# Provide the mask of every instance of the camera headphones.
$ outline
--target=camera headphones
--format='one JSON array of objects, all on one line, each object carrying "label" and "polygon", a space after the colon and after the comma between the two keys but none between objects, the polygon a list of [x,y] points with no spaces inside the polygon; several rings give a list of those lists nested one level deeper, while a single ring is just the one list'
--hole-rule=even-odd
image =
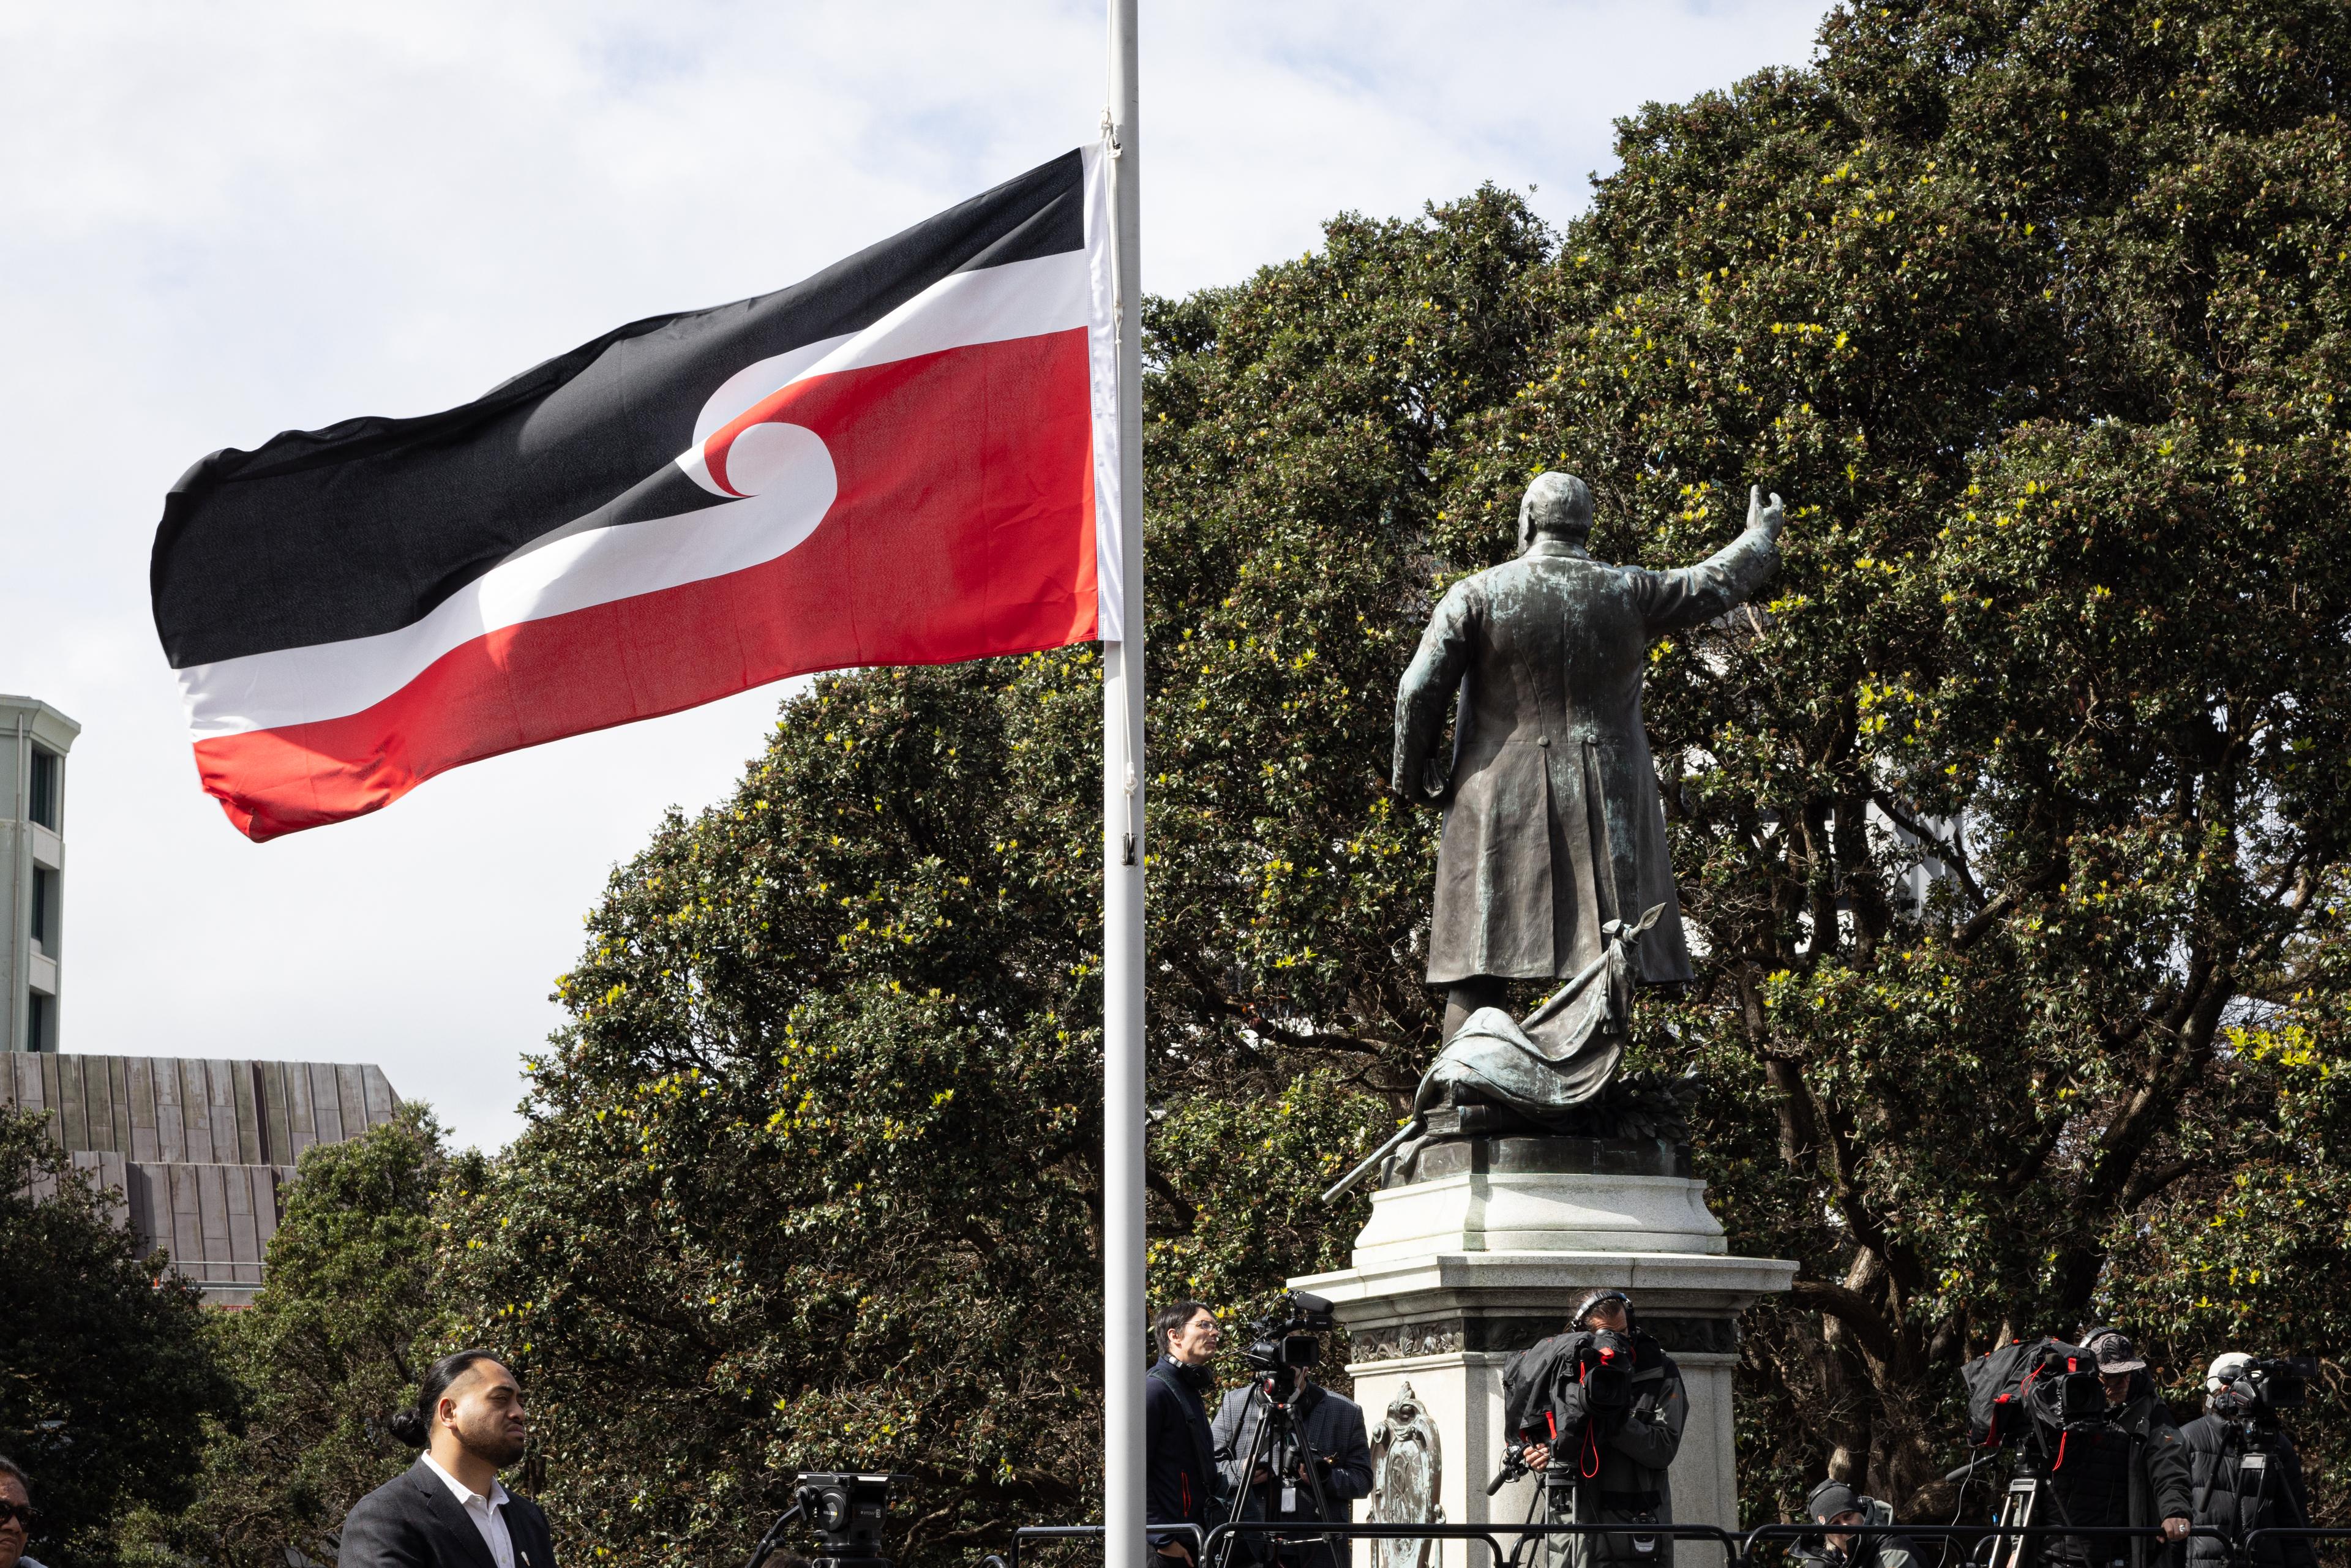
[{"label": "camera headphones", "polygon": [[2205,1385],[2208,1394],[2218,1394],[2232,1385],[2245,1371],[2252,1366],[2254,1358],[2247,1353],[2226,1353],[2216,1358],[2209,1367]]},{"label": "camera headphones", "polygon": [[1628,1330],[1633,1324],[1633,1303],[1628,1294],[1620,1289],[1604,1288],[1588,1293],[1575,1308],[1570,1318],[1571,1327],[1579,1330],[1584,1329],[1586,1317],[1597,1306],[1612,1301],[1623,1303],[1626,1314]]}]

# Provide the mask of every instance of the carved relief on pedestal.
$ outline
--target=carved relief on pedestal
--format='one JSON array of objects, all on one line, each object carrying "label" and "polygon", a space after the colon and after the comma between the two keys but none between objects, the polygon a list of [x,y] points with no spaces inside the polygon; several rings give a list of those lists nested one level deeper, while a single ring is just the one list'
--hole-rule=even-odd
[{"label": "carved relief on pedestal", "polygon": [[[1372,1437],[1374,1474],[1368,1521],[1412,1525],[1442,1521],[1443,1511],[1437,1501],[1441,1482],[1441,1456],[1437,1433],[1408,1380],[1404,1383]],[[1426,1540],[1384,1540],[1368,1542],[1373,1568],[1427,1568],[1432,1542]]]},{"label": "carved relief on pedestal", "polygon": [[[1348,1343],[1351,1363],[1360,1365],[1414,1357],[1469,1352],[1518,1353],[1564,1328],[1561,1316],[1512,1315],[1450,1317],[1355,1329]],[[1671,1354],[1737,1354],[1739,1347],[1736,1320],[1728,1316],[1646,1316],[1640,1324]],[[1582,1289],[1578,1287],[1562,1292],[1562,1299],[1573,1299]]]}]

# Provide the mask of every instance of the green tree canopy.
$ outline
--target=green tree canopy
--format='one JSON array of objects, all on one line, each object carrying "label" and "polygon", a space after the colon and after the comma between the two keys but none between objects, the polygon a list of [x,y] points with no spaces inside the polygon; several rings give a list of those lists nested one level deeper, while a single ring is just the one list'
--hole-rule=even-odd
[{"label": "green tree canopy", "polygon": [[[1146,313],[1153,1253],[1155,1288],[1239,1301],[1343,1257],[1364,1212],[1309,1199],[1385,1130],[1437,1041],[1438,1014],[1421,977],[1437,821],[1385,793],[1393,689],[1437,591],[1510,554],[1517,493],[1545,466],[1582,472],[1600,497],[1595,554],[1651,566],[1692,560],[1732,536],[1752,482],[1790,498],[1785,567],[1768,606],[1656,650],[1648,709],[1701,976],[1687,996],[1648,998],[1646,1061],[1706,1076],[1700,1161],[1740,1249],[1802,1261],[1793,1299],[1751,1317],[1744,1383],[1750,1516],[1782,1510],[1826,1464],[1907,1507],[1942,1498],[1959,1361],[2000,1335],[2118,1317],[2153,1343],[2174,1390],[2232,1334],[2317,1349],[2345,1328],[2340,883],[2351,447],[2333,402],[2346,377],[2345,12],[2336,4],[1942,1],[1839,10],[1814,63],[1629,119],[1588,214],[1556,235],[1490,188],[1412,222],[1332,221],[1319,251]],[[559,996],[573,1019],[536,1069],[528,1132],[447,1209],[444,1262],[471,1319],[524,1368],[545,1425],[552,1498],[585,1542],[658,1561],[739,1548],[765,1522],[773,1466],[854,1460],[914,1471],[916,1555],[998,1540],[1009,1521],[1082,1512],[1095,1452],[1099,665],[1082,648],[958,668],[845,675],[792,699],[737,790],[618,869]]]},{"label": "green tree canopy", "polygon": [[172,1506],[193,1497],[207,1423],[235,1415],[237,1392],[207,1343],[197,1291],[164,1271],[166,1259],[140,1260],[131,1230],[119,1222],[120,1193],[98,1190],[51,1139],[46,1117],[0,1107],[0,1449],[31,1474],[35,1504],[45,1519],[31,1550],[53,1568],[110,1563],[119,1521],[142,1502]]},{"label": "green tree canopy", "polygon": [[438,1233],[431,1215],[433,1194],[447,1170],[440,1127],[423,1105],[409,1102],[391,1121],[351,1141],[305,1149],[267,1250],[265,1281],[249,1309],[212,1313],[208,1329],[220,1358],[244,1393],[241,1420],[212,1424],[199,1497],[184,1511],[149,1507],[125,1533],[128,1553],[153,1563],[201,1562],[228,1568],[285,1568],[289,1548],[319,1563],[336,1561],[333,1535],[353,1502],[411,1464],[415,1453],[391,1438],[382,1423],[414,1399],[418,1375],[438,1350],[431,1335],[439,1323],[432,1275]]},{"label": "green tree canopy", "polygon": [[1802,505],[1769,612],[1657,653],[1650,708],[1690,910],[1712,956],[1680,1019],[1718,1097],[1706,1152],[1741,1246],[1803,1260],[1794,1306],[1757,1325],[1750,1363],[1778,1412],[1788,1478],[1822,1462],[1916,1503],[1948,1463],[1956,1363],[2002,1336],[2118,1319],[2154,1342],[2176,1388],[2234,1339],[2316,1352],[2351,1327],[2342,1274],[2339,933],[2351,587],[2351,444],[2334,403],[2351,352],[2344,84],[2351,17],[2340,5],[2079,4],[1854,6],[1829,22],[1820,64],[1628,120],[1613,174],[1552,270],[1560,331],[1459,489],[1467,519],[1499,510],[1535,463],[1573,461],[1611,501],[1603,553],[1656,561],[1703,551],[1760,480]]}]

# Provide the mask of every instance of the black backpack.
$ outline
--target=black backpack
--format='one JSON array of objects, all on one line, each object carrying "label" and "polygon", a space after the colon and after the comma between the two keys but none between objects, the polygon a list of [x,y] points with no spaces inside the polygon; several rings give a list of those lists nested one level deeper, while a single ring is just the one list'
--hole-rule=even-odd
[{"label": "black backpack", "polygon": [[1503,1382],[1505,1406],[1504,1428],[1514,1443],[1553,1441],[1557,1435],[1551,1427],[1552,1393],[1559,1367],[1573,1365],[1577,1353],[1591,1337],[1587,1332],[1576,1331],[1545,1338],[1529,1349],[1515,1355],[1505,1365]]},{"label": "black backpack", "polygon": [[1970,1442],[1976,1448],[1998,1448],[2022,1437],[2031,1422],[2037,1419],[2053,1431],[2098,1415],[2105,1407],[2094,1354],[2083,1347],[2046,1336],[2033,1340],[2013,1340],[1965,1364],[1961,1375],[1968,1393]]}]

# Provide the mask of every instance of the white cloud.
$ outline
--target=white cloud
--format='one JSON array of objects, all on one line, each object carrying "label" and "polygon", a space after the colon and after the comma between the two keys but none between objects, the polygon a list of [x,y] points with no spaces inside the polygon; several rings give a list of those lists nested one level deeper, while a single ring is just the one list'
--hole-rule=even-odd
[{"label": "white cloud", "polygon": [[[766,291],[1092,135],[1103,94],[1102,9],[1053,4],[852,5],[521,0],[507,4],[47,5],[12,0],[0,7],[0,305],[11,331],[0,386],[11,495],[0,520],[0,689],[40,695],[85,724],[70,768],[63,1025],[69,1050],[379,1061],[402,1092],[432,1100],[464,1141],[495,1146],[515,1132],[519,1060],[559,1019],[546,994],[577,950],[580,916],[672,801],[692,810],[716,797],[760,745],[777,691],[460,769],[373,818],[256,848],[197,790],[173,688],[147,616],[144,565],[162,491],[204,452],[363,413],[412,413],[451,404],[624,319]],[[1146,287],[1169,293],[1228,280],[1312,245],[1330,214],[1405,214],[1489,181],[1524,190],[1555,221],[1577,210],[1619,115],[1807,57],[1822,0],[1735,5],[1195,3],[1144,5],[1142,137]]]}]

